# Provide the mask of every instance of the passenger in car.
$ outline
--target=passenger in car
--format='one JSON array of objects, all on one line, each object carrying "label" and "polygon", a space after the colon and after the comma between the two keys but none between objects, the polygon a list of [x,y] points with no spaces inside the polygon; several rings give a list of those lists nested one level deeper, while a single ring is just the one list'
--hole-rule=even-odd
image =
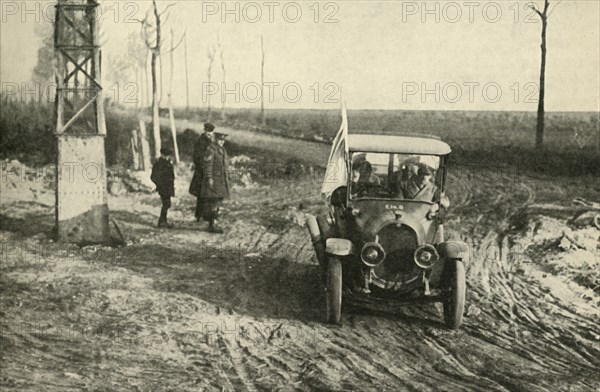
[{"label": "passenger in car", "polygon": [[432,202],[436,193],[437,188],[432,181],[433,175],[433,169],[425,165],[421,165],[418,169],[417,174],[412,176],[407,182],[403,191],[405,198],[415,200]]},{"label": "passenger in car", "polygon": [[392,176],[390,184],[390,188],[394,196],[398,198],[405,198],[404,194],[404,190],[406,186],[411,178],[417,175],[418,167],[415,162],[405,162],[400,165],[399,170],[394,172]]}]

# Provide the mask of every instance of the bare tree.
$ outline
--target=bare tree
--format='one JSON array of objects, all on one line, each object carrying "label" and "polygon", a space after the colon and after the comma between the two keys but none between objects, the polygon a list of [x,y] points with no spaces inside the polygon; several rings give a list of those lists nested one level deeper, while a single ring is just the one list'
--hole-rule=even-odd
[{"label": "bare tree", "polygon": [[174,3],[167,5],[163,11],[159,13],[156,4],[156,0],[152,0],[152,16],[146,15],[145,19],[138,21],[141,23],[142,35],[145,43],[151,54],[151,68],[152,90],[152,122],[153,126],[154,152],[155,159],[160,157],[161,142],[160,135],[159,100],[157,74],[157,61],[160,56],[161,52],[162,37],[161,33],[161,24],[166,22],[167,16],[164,21],[160,19],[164,14]]},{"label": "bare tree", "polygon": [[37,62],[33,70],[33,81],[42,85],[48,83],[54,79],[54,69],[52,65],[54,60],[55,53],[54,52],[54,35],[52,23],[39,23],[34,26],[33,32],[37,38],[41,39],[41,44],[38,50],[38,57]]},{"label": "bare tree", "polygon": [[163,80],[163,65],[162,56],[159,55],[158,59],[157,59],[159,63],[159,72],[158,77],[159,75],[159,81],[158,85],[159,89],[159,97],[158,102],[159,110],[161,105],[163,101],[163,85],[164,87]]},{"label": "bare tree", "polygon": [[109,55],[107,56],[106,77],[103,79],[118,83],[125,80],[128,80],[132,67],[131,58],[120,55]]},{"label": "bare tree", "polygon": [[184,56],[185,68],[186,88],[186,111],[189,111],[189,86],[188,67],[187,46],[187,31],[183,34],[184,40]]},{"label": "bare tree", "polygon": [[146,71],[146,67],[148,51],[147,47],[139,40],[138,34],[132,32],[128,35],[127,46],[127,51],[135,67],[135,73],[136,83],[139,87],[139,96],[136,102],[136,106],[142,106],[145,104],[139,101],[144,98],[144,92],[147,86],[143,86],[141,75]]},{"label": "bare tree", "polygon": [[261,96],[261,112],[260,116],[261,120],[261,125],[265,125],[264,103],[264,67],[265,59],[264,42],[262,34],[261,37],[261,55],[262,53],[261,62],[261,90],[260,88]]},{"label": "bare tree", "polygon": [[[130,60],[134,69],[134,74],[136,86],[140,87],[140,69],[143,65],[143,56],[145,47],[141,45],[136,33],[132,31],[127,37],[127,51],[130,57]],[[141,92],[136,101],[136,108],[138,108],[140,104],[139,99],[143,94],[143,90],[138,90]],[[142,57],[137,57],[142,53]],[[139,53],[136,52],[141,49]]]},{"label": "bare tree", "polygon": [[544,125],[545,109],[544,105],[545,95],[545,74],[547,50],[546,39],[547,26],[549,17],[556,7],[560,2],[556,3],[552,11],[549,11],[550,1],[548,0],[544,0],[543,10],[541,10],[533,3],[529,4],[529,6],[540,18],[542,22],[541,41],[541,64],[540,71],[539,94],[536,131],[536,149],[540,150],[543,149],[544,129]]},{"label": "bare tree", "polygon": [[[210,45],[207,51],[207,56],[209,60],[208,70],[207,71],[208,83],[209,87],[211,85],[212,73],[212,69],[216,53],[216,49],[215,46]],[[210,121],[211,117],[211,108],[210,93],[207,98],[208,110],[207,116],[209,121]]]},{"label": "bare tree", "polygon": [[144,69],[145,91],[145,106],[148,106],[150,102],[150,90],[148,74],[148,62],[150,55],[151,57],[151,52],[146,46],[146,53],[144,63]]},{"label": "bare tree", "polygon": [[[174,67],[173,52],[181,42],[181,39],[177,46],[174,45],[174,33],[171,27],[171,37],[169,53],[170,55],[170,75],[168,97],[169,118],[171,131],[173,140],[174,149],[175,163],[180,163],[179,151],[177,142],[175,121],[174,117],[172,99],[173,75]],[[185,35],[185,32],[182,36],[182,40]]]},{"label": "bare tree", "polygon": [[[221,44],[220,37],[221,36],[217,35],[217,48],[219,55],[222,73],[222,89],[225,89],[226,71],[224,62],[223,49],[223,48]],[[221,120],[225,121],[225,97],[227,96],[222,94],[221,119]]]}]

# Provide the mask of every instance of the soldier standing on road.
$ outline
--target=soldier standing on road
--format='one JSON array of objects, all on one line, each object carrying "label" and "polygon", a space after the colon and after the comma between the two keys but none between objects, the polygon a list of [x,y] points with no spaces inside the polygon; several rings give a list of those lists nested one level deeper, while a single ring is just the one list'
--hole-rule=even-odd
[{"label": "soldier standing on road", "polygon": [[174,180],[175,178],[173,165],[170,161],[171,151],[168,147],[165,147],[160,149],[161,156],[153,165],[151,175],[151,181],[155,184],[162,203],[162,207],[158,224],[158,228],[173,228],[172,224],[168,223],[167,218],[167,214],[168,210],[171,206],[171,197],[174,197]]},{"label": "soldier standing on road", "polygon": [[211,143],[205,152],[204,165],[204,174],[201,189],[200,197],[201,201],[202,217],[209,222],[208,231],[214,233],[223,233],[223,230],[216,225],[216,220],[218,217],[219,209],[224,198],[229,198],[229,193],[227,173],[228,165],[228,157],[226,151],[223,146],[227,135],[222,133],[215,132],[215,142]]},{"label": "soldier standing on road", "polygon": [[194,165],[194,172],[189,189],[189,193],[198,198],[197,199],[195,213],[195,217],[198,222],[201,220],[202,216],[201,211],[202,211],[201,200],[201,188],[203,180],[204,162],[205,153],[208,147],[213,141],[212,133],[216,127],[210,123],[204,123],[204,132],[198,139],[194,147],[193,157]]}]

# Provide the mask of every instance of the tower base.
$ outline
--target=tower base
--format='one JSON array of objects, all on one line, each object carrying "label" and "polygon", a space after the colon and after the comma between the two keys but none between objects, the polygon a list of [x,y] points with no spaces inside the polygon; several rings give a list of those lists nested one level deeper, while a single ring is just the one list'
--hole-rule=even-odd
[{"label": "tower base", "polygon": [[56,217],[57,239],[64,242],[77,243],[110,243],[109,211],[107,201],[107,181],[105,161],[104,136],[100,135],[70,135],[60,134],[58,138],[58,157],[56,185]]}]

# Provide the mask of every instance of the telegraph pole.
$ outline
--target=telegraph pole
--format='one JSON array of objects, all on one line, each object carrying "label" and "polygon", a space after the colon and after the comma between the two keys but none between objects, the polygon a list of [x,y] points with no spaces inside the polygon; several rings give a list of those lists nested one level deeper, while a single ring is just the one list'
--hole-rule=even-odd
[{"label": "telegraph pole", "polygon": [[56,67],[55,76],[57,84],[55,106],[58,155],[56,170],[56,223],[57,237],[59,241],[78,243],[104,243],[110,240],[104,141],[106,134],[101,82],[101,57],[97,11],[98,4],[96,0],[57,0],[54,39]]}]

